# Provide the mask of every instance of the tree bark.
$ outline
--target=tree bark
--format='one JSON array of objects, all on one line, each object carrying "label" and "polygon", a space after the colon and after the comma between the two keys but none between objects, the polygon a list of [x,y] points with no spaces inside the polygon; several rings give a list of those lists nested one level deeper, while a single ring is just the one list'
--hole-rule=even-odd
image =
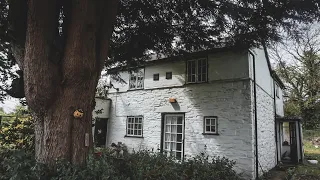
[{"label": "tree bark", "polygon": [[[116,16],[118,0],[71,0],[72,5],[64,23],[68,23],[63,30],[65,38],[63,48],[62,57],[56,55],[54,44],[58,29],[57,24],[57,12],[60,12],[58,4],[62,2],[57,0],[30,0],[28,3],[28,14],[26,39],[25,48],[25,55],[23,63],[24,79],[26,97],[28,105],[33,111],[35,120],[36,152],[36,157],[38,161],[52,166],[57,159],[63,159],[68,160],[74,164],[83,164],[92,146],[92,115],[95,93],[98,80],[103,67],[103,63],[107,56],[109,42]],[[73,117],[73,112],[78,109],[84,110],[84,116],[80,119]],[[85,141],[90,141],[89,146],[85,145]]]}]

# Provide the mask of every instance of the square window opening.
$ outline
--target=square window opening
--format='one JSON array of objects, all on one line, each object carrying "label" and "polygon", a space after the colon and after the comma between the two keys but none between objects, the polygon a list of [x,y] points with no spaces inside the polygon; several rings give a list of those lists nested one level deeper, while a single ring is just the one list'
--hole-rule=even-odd
[{"label": "square window opening", "polygon": [[211,117],[207,116],[209,117],[204,117],[204,134],[217,134],[218,132],[218,118],[214,116],[209,116]]},{"label": "square window opening", "polygon": [[143,135],[143,128],[142,123],[143,117],[139,116],[128,116],[127,119],[127,123],[125,124],[127,124],[126,128],[127,126],[126,136],[138,137],[142,137]]},{"label": "square window opening", "polygon": [[172,79],[172,72],[166,72],[166,79]]}]

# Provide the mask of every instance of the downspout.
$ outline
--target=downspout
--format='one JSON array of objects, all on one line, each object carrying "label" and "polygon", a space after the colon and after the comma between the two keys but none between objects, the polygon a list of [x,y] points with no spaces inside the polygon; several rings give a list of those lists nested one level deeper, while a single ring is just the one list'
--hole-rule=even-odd
[{"label": "downspout", "polygon": [[275,83],[276,83],[273,78],[273,89],[274,93],[273,91],[274,95],[274,118],[275,122],[274,120],[275,126],[275,134],[276,150],[276,155],[277,165],[279,161],[278,152],[278,143],[277,128],[277,123],[276,118],[277,120],[276,104],[276,94]]},{"label": "downspout", "polygon": [[251,55],[253,59],[253,74],[254,92],[254,116],[255,132],[254,130],[255,136],[255,152],[256,156],[255,163],[256,179],[260,178],[259,177],[258,160],[259,160],[258,155],[258,130],[257,121],[258,123],[257,116],[257,98],[256,91],[257,93],[256,80],[256,71],[255,56],[252,51],[249,50],[249,52]]}]

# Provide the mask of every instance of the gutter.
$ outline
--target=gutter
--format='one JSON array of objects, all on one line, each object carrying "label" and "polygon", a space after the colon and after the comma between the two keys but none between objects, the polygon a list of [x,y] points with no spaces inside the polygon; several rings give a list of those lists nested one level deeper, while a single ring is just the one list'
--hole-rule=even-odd
[{"label": "gutter", "polygon": [[259,172],[258,165],[259,160],[258,153],[258,130],[257,121],[258,123],[257,116],[257,95],[256,78],[256,71],[255,56],[252,51],[249,50],[248,52],[249,52],[253,59],[253,73],[254,91],[254,122],[255,126],[254,130],[255,136],[255,163],[256,179],[259,179]]}]

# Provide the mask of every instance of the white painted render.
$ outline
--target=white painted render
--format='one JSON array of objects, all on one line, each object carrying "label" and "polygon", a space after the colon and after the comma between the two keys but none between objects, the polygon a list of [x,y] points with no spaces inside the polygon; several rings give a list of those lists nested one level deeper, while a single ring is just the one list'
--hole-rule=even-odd
[{"label": "white painted render", "polygon": [[[173,88],[149,90],[142,90],[130,91],[126,93],[111,93],[108,97],[112,99],[111,114],[108,126],[107,144],[114,142],[123,142],[131,149],[137,150],[145,148],[157,150],[160,146],[161,134],[161,118],[162,113],[185,113],[185,155],[188,157],[193,156],[205,151],[212,156],[224,156],[237,162],[236,169],[240,172],[244,172],[247,177],[253,177],[252,128],[252,118],[250,117],[251,105],[249,80],[244,81],[228,82],[223,82],[211,84],[206,83],[177,88]],[[126,122],[127,116],[133,116],[136,115],[144,115],[143,128],[143,138],[124,137],[126,134]],[[203,135],[203,116],[218,116],[218,131],[219,135]],[[173,105],[168,102],[169,97],[175,97],[177,100],[177,105]]]},{"label": "white painted render", "polygon": [[277,157],[276,156],[277,152],[275,138],[275,124],[274,103],[274,99],[261,88],[258,85],[257,90],[257,112],[258,124],[257,122],[258,128],[258,144],[259,166],[259,173],[261,176],[263,172],[267,172],[271,169],[276,166],[277,161]]},{"label": "white painted render", "polygon": [[[251,50],[255,56],[255,61],[256,69],[255,67],[256,75],[256,81],[257,85],[271,96],[273,97],[273,81],[274,81],[271,75],[270,71],[268,67],[268,63],[263,50],[255,48],[256,49]],[[251,55],[250,56],[250,72],[253,72],[253,59]],[[253,73],[251,73],[251,77],[253,80]]]}]

